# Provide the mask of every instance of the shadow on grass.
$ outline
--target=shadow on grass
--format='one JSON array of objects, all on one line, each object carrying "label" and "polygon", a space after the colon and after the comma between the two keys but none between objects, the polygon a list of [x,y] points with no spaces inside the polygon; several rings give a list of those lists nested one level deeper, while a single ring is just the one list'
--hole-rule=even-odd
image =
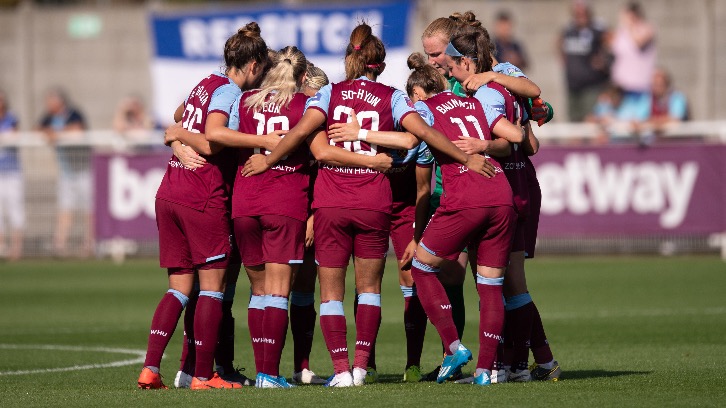
[{"label": "shadow on grass", "polygon": [[607,378],[637,375],[647,375],[652,373],[652,371],[617,371],[595,370],[576,370],[572,371],[568,370],[563,372],[561,380],[576,380],[580,379],[603,378]]}]

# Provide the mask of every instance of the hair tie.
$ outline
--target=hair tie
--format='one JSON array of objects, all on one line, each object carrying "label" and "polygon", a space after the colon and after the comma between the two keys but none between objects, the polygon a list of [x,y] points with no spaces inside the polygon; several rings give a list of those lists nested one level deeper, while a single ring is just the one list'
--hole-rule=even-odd
[{"label": "hair tie", "polygon": [[369,68],[377,68],[381,66],[381,64],[367,64],[366,67]]},{"label": "hair tie", "polygon": [[359,45],[353,45],[353,49],[356,50],[360,50],[361,48],[361,46]]}]

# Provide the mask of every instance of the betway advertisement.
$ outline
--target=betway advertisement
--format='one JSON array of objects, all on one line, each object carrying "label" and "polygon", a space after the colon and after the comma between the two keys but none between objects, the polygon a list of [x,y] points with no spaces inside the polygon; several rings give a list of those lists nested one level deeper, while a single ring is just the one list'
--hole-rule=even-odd
[{"label": "betway advertisement", "polygon": [[372,27],[373,33],[384,42],[387,53],[387,68],[379,78],[380,82],[402,89],[409,73],[405,62],[410,52],[407,46],[406,35],[410,23],[411,3],[406,0],[350,5],[278,5],[267,8],[246,7],[222,10],[218,8],[179,13],[152,13],[151,24],[154,48],[151,68],[154,93],[154,107],[158,120],[162,123],[170,123],[175,110],[198,82],[215,70],[224,69],[223,51],[226,40],[241,27],[252,21],[257,22],[261,29],[261,35],[269,47],[276,50],[293,45],[298,47],[310,61],[325,71],[332,82],[344,80],[344,53],[352,31],[363,20]]},{"label": "betway advertisement", "polygon": [[706,234],[726,231],[726,161],[722,160],[726,152],[726,145],[683,145],[679,144],[644,148],[629,146],[610,146],[595,148],[545,147],[533,158],[542,190],[540,236],[654,235],[661,234]]},{"label": "betway advertisement", "polygon": [[[533,158],[543,193],[539,233],[541,237],[589,237],[627,235],[698,235],[725,232],[726,225],[726,145],[679,145],[645,148],[620,145],[595,148],[545,147]],[[98,154],[94,157],[96,192],[96,230],[98,238],[154,239],[157,235],[154,214],[155,195],[170,156],[170,151],[162,150],[158,152],[132,155]]]}]

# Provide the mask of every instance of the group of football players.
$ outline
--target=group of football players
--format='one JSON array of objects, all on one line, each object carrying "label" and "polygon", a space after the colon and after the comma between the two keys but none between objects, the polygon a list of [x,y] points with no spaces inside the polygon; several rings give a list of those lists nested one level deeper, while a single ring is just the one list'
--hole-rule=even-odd
[{"label": "group of football players", "polygon": [[[227,40],[224,51],[224,72],[215,72],[200,81],[173,115],[177,124],[167,130],[164,141],[174,150],[156,197],[161,267],[168,270],[169,289],[157,306],[151,324],[146,359],[137,384],[142,389],[166,388],[159,373],[162,356],[184,310],[184,347],[174,386],[193,389],[236,388],[251,384],[264,389],[293,387],[278,370],[289,325],[292,332],[294,352],[293,383],[348,387],[377,381],[375,346],[381,319],[381,284],[390,238],[398,261],[399,279],[403,296],[407,357],[403,381],[450,381],[480,385],[509,381],[558,380],[561,371],[550,350],[539,314],[526,285],[524,259],[534,256],[541,193],[530,157],[540,149],[530,121],[543,125],[552,118],[552,107],[539,98],[540,89],[515,66],[496,60],[490,35],[471,11],[433,20],[421,36],[426,57],[416,52],[409,57],[406,93],[375,81],[387,67],[385,46],[365,22],[353,29],[345,53],[345,80],[334,84],[294,46],[269,51],[255,22],[247,24]],[[253,347],[256,376],[253,382],[234,367],[234,320],[231,309],[242,264],[251,284],[247,323]],[[474,357],[461,342],[465,323],[463,285],[470,262],[479,296],[479,354],[471,377],[460,369]],[[325,381],[310,370],[309,359],[316,321],[315,294],[316,279],[319,286],[320,327],[334,366],[334,374]],[[355,275],[355,347],[352,367],[349,359],[344,301],[347,268],[352,255]],[[421,355],[428,320],[438,329],[444,356],[440,366],[428,374],[421,371]],[[527,365],[531,349],[535,364]]]}]

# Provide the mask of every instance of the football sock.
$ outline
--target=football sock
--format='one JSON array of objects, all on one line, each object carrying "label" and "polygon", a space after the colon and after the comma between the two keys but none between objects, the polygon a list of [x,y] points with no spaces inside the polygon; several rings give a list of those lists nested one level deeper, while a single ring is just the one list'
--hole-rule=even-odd
[{"label": "football sock", "polygon": [[265,301],[265,297],[261,295],[251,295],[248,307],[248,326],[251,338],[255,364],[256,373],[262,373],[263,356],[264,350],[262,340],[263,336],[262,327],[264,315]]},{"label": "football sock", "polygon": [[476,367],[491,370],[493,367],[497,352],[497,348],[501,340],[501,336],[504,323],[504,306],[502,296],[502,286],[504,278],[486,278],[477,274],[477,289],[480,299],[480,318],[479,335],[480,347],[478,361]]},{"label": "football sock", "polygon": [[174,332],[183,309],[186,305],[189,298],[180,292],[173,289],[169,289],[158,304],[152,319],[148,341],[147,352],[144,366],[151,367],[160,367],[161,360],[165,349],[169,342]]},{"label": "football sock", "polygon": [[358,295],[358,313],[356,321],[356,340],[355,353],[353,367],[359,367],[365,369],[370,366],[369,359],[372,350],[379,330],[381,318],[381,295],[373,293],[362,293]]},{"label": "football sock", "polygon": [[213,367],[214,357],[222,314],[222,305],[223,293],[211,291],[200,291],[195,314],[194,323],[194,327],[196,351],[195,376],[200,379],[210,379],[213,374]]},{"label": "football sock", "polygon": [[451,344],[459,340],[455,324],[454,324],[451,311],[451,305],[444,289],[437,276],[439,269],[421,262],[414,256],[412,263],[411,273],[415,283],[421,304],[429,319],[436,328],[441,338],[443,344]]},{"label": "football sock", "polygon": [[314,305],[314,293],[291,292],[291,296],[289,313],[290,319],[290,326],[293,338],[294,356],[294,372],[299,372],[305,369],[309,369],[309,360],[312,347],[316,318],[316,313]]},{"label": "football sock", "polygon": [[320,304],[320,324],[323,335],[333,363],[335,374],[339,374],[350,370],[347,345],[347,328],[342,301],[331,300]]},{"label": "football sock", "polygon": [[271,295],[267,295],[265,301],[265,310],[263,318],[263,364],[262,373],[274,376],[278,376],[282,350],[284,346],[286,333],[288,328],[288,298],[283,296]]},{"label": "football sock", "polygon": [[552,362],[554,358],[546,336],[540,314],[536,306],[536,304],[532,303],[533,307],[533,322],[531,334],[530,346],[534,359],[537,364],[542,364]]},{"label": "football sock", "polygon": [[[375,345],[375,341],[370,350],[369,354],[368,363],[368,367],[376,369],[376,360]],[[354,321],[357,322],[357,316],[359,304],[359,295],[356,288],[353,307]],[[368,368],[366,367],[359,367],[362,368]],[[379,327],[380,329],[380,322]]]},{"label": "football sock", "polygon": [[511,336],[509,340],[512,346],[511,362],[514,369],[521,369],[522,365],[526,370],[529,355],[530,339],[533,322],[533,317],[534,305],[531,297],[529,292],[505,298],[505,311],[506,326],[508,326],[508,332]]},{"label": "football sock", "polygon": [[451,285],[443,285],[447,296],[451,304],[452,316],[459,338],[463,337],[466,320],[466,313],[464,301],[464,285],[463,284]]},{"label": "football sock", "polygon": [[194,316],[198,299],[199,293],[198,285],[196,285],[190,297],[184,312],[184,320],[183,322],[184,336],[180,361],[180,370],[189,375],[193,376],[194,372],[196,357],[196,353],[194,339]]},{"label": "football sock", "polygon": [[407,359],[406,368],[413,366],[420,366],[420,362],[421,358],[428,319],[419,299],[417,293],[415,285],[412,287],[400,285],[404,298],[404,323],[407,347]]},{"label": "football sock", "polygon": [[227,284],[222,303],[222,319],[220,325],[220,329],[217,346],[215,354],[215,361],[217,366],[221,367],[224,373],[230,373],[234,371],[234,362],[235,322],[234,318],[232,314],[233,302],[236,288],[236,284]]}]

